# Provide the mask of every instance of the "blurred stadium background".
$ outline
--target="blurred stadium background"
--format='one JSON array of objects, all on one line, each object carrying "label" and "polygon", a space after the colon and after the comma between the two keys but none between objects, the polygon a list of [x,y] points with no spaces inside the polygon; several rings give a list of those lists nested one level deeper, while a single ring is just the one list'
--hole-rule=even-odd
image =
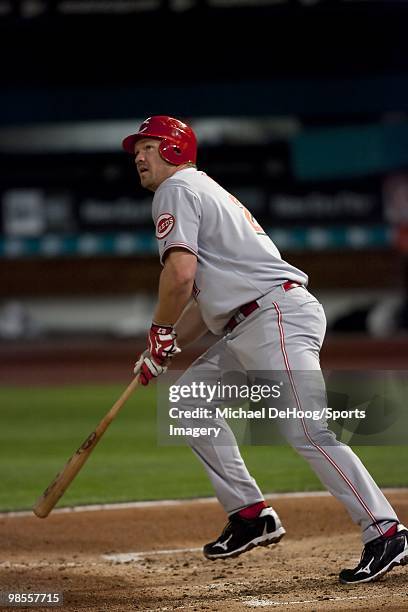
[{"label": "blurred stadium background", "polygon": [[[408,75],[407,2],[340,0],[82,0],[0,0],[1,95],[0,100],[0,469],[3,486],[1,508],[27,507],[115,400],[132,375],[132,362],[145,341],[160,271],[151,217],[151,195],[140,188],[132,159],[121,151],[121,140],[151,114],[170,114],[190,122],[198,135],[199,166],[239,197],[268,231],[285,258],[310,274],[310,288],[325,306],[329,331],[322,355],[323,368],[406,368],[408,353]],[[94,454],[92,470],[84,470],[65,498],[68,503],[212,494],[203,470],[192,461],[189,449],[157,449],[154,430],[154,394],[150,388],[137,396],[137,418],[131,403]],[[290,450],[258,448],[245,450],[248,464],[265,490],[313,489],[320,486],[315,476]],[[365,448],[361,453],[382,485],[406,485],[405,449]],[[202,350],[202,345],[184,356],[186,363]],[[52,385],[69,382],[71,389]],[[141,467],[135,483],[134,465]],[[106,475],[113,484],[106,490]]]},{"label": "blurred stadium background", "polygon": [[120,141],[149,114],[172,114],[191,122],[200,142],[199,166],[242,199],[268,231],[284,256],[310,274],[310,287],[326,306],[330,336],[358,333],[372,338],[399,339],[407,330],[408,172],[408,42],[405,29],[408,2],[244,0],[24,1],[0,2],[0,43],[3,60],[0,111],[1,222],[0,231],[0,338],[10,352],[11,343],[83,336],[108,336],[113,340],[143,336],[150,319],[159,271],[150,213],[151,196],[139,187],[132,160],[121,152]]},{"label": "blurred stadium background", "polygon": [[[57,349],[58,340],[109,338],[111,348],[144,336],[151,315],[159,271],[150,213],[151,196],[139,187],[132,160],[121,151],[120,140],[151,114],[172,114],[190,122],[199,137],[199,166],[240,197],[266,228],[284,256],[310,274],[310,288],[325,305],[328,319],[328,343],[358,334],[368,340],[398,340],[398,351],[403,350],[408,322],[407,296],[408,208],[408,43],[405,26],[408,13],[408,2],[288,0],[153,0],[79,1],[0,0],[0,41],[2,60],[0,111],[0,187],[1,209],[0,242],[0,334],[2,354],[21,360],[21,351],[42,341]],[[348,352],[347,345],[340,343],[338,351]]]}]

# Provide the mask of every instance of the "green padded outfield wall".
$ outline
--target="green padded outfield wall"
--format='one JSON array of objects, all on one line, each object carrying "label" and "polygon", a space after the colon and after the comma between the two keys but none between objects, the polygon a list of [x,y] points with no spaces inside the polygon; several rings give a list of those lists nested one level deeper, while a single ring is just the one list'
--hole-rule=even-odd
[{"label": "green padded outfield wall", "polygon": [[400,169],[408,166],[408,123],[397,123],[379,124],[330,128],[306,129],[293,139],[291,145],[293,169],[295,177],[301,180],[308,180],[342,178],[369,175]]}]

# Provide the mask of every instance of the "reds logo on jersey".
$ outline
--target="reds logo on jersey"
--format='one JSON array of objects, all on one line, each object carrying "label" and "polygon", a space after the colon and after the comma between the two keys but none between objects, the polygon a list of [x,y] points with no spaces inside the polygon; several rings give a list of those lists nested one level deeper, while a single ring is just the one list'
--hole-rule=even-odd
[{"label": "reds logo on jersey", "polygon": [[171,232],[175,225],[175,220],[174,216],[169,213],[162,213],[159,217],[156,224],[156,235],[157,239],[161,240]]}]

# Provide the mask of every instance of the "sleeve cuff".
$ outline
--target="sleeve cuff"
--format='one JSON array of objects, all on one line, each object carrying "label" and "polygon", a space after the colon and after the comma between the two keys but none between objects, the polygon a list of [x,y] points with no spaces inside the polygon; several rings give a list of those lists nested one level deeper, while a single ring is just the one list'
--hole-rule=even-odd
[{"label": "sleeve cuff", "polygon": [[190,245],[186,243],[180,242],[172,242],[167,245],[163,251],[160,257],[160,262],[163,266],[163,259],[165,254],[169,249],[177,247],[182,248],[189,251],[195,255],[198,259],[198,254],[196,250]]}]

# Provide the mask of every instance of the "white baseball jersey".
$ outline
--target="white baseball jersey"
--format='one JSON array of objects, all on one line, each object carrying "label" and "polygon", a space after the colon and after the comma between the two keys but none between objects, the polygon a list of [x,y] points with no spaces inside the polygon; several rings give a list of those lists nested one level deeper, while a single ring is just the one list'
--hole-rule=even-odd
[{"label": "white baseball jersey", "polygon": [[163,263],[164,254],[172,247],[183,247],[196,255],[198,262],[194,288],[194,295],[199,304],[203,319],[209,329],[215,334],[221,334],[227,322],[239,307],[268,293],[272,288],[290,279],[307,285],[308,278],[305,273],[284,261],[275,245],[244,206],[238,200],[202,171],[192,168],[187,168],[178,171],[159,186],[154,195],[152,210],[161,261]]}]

